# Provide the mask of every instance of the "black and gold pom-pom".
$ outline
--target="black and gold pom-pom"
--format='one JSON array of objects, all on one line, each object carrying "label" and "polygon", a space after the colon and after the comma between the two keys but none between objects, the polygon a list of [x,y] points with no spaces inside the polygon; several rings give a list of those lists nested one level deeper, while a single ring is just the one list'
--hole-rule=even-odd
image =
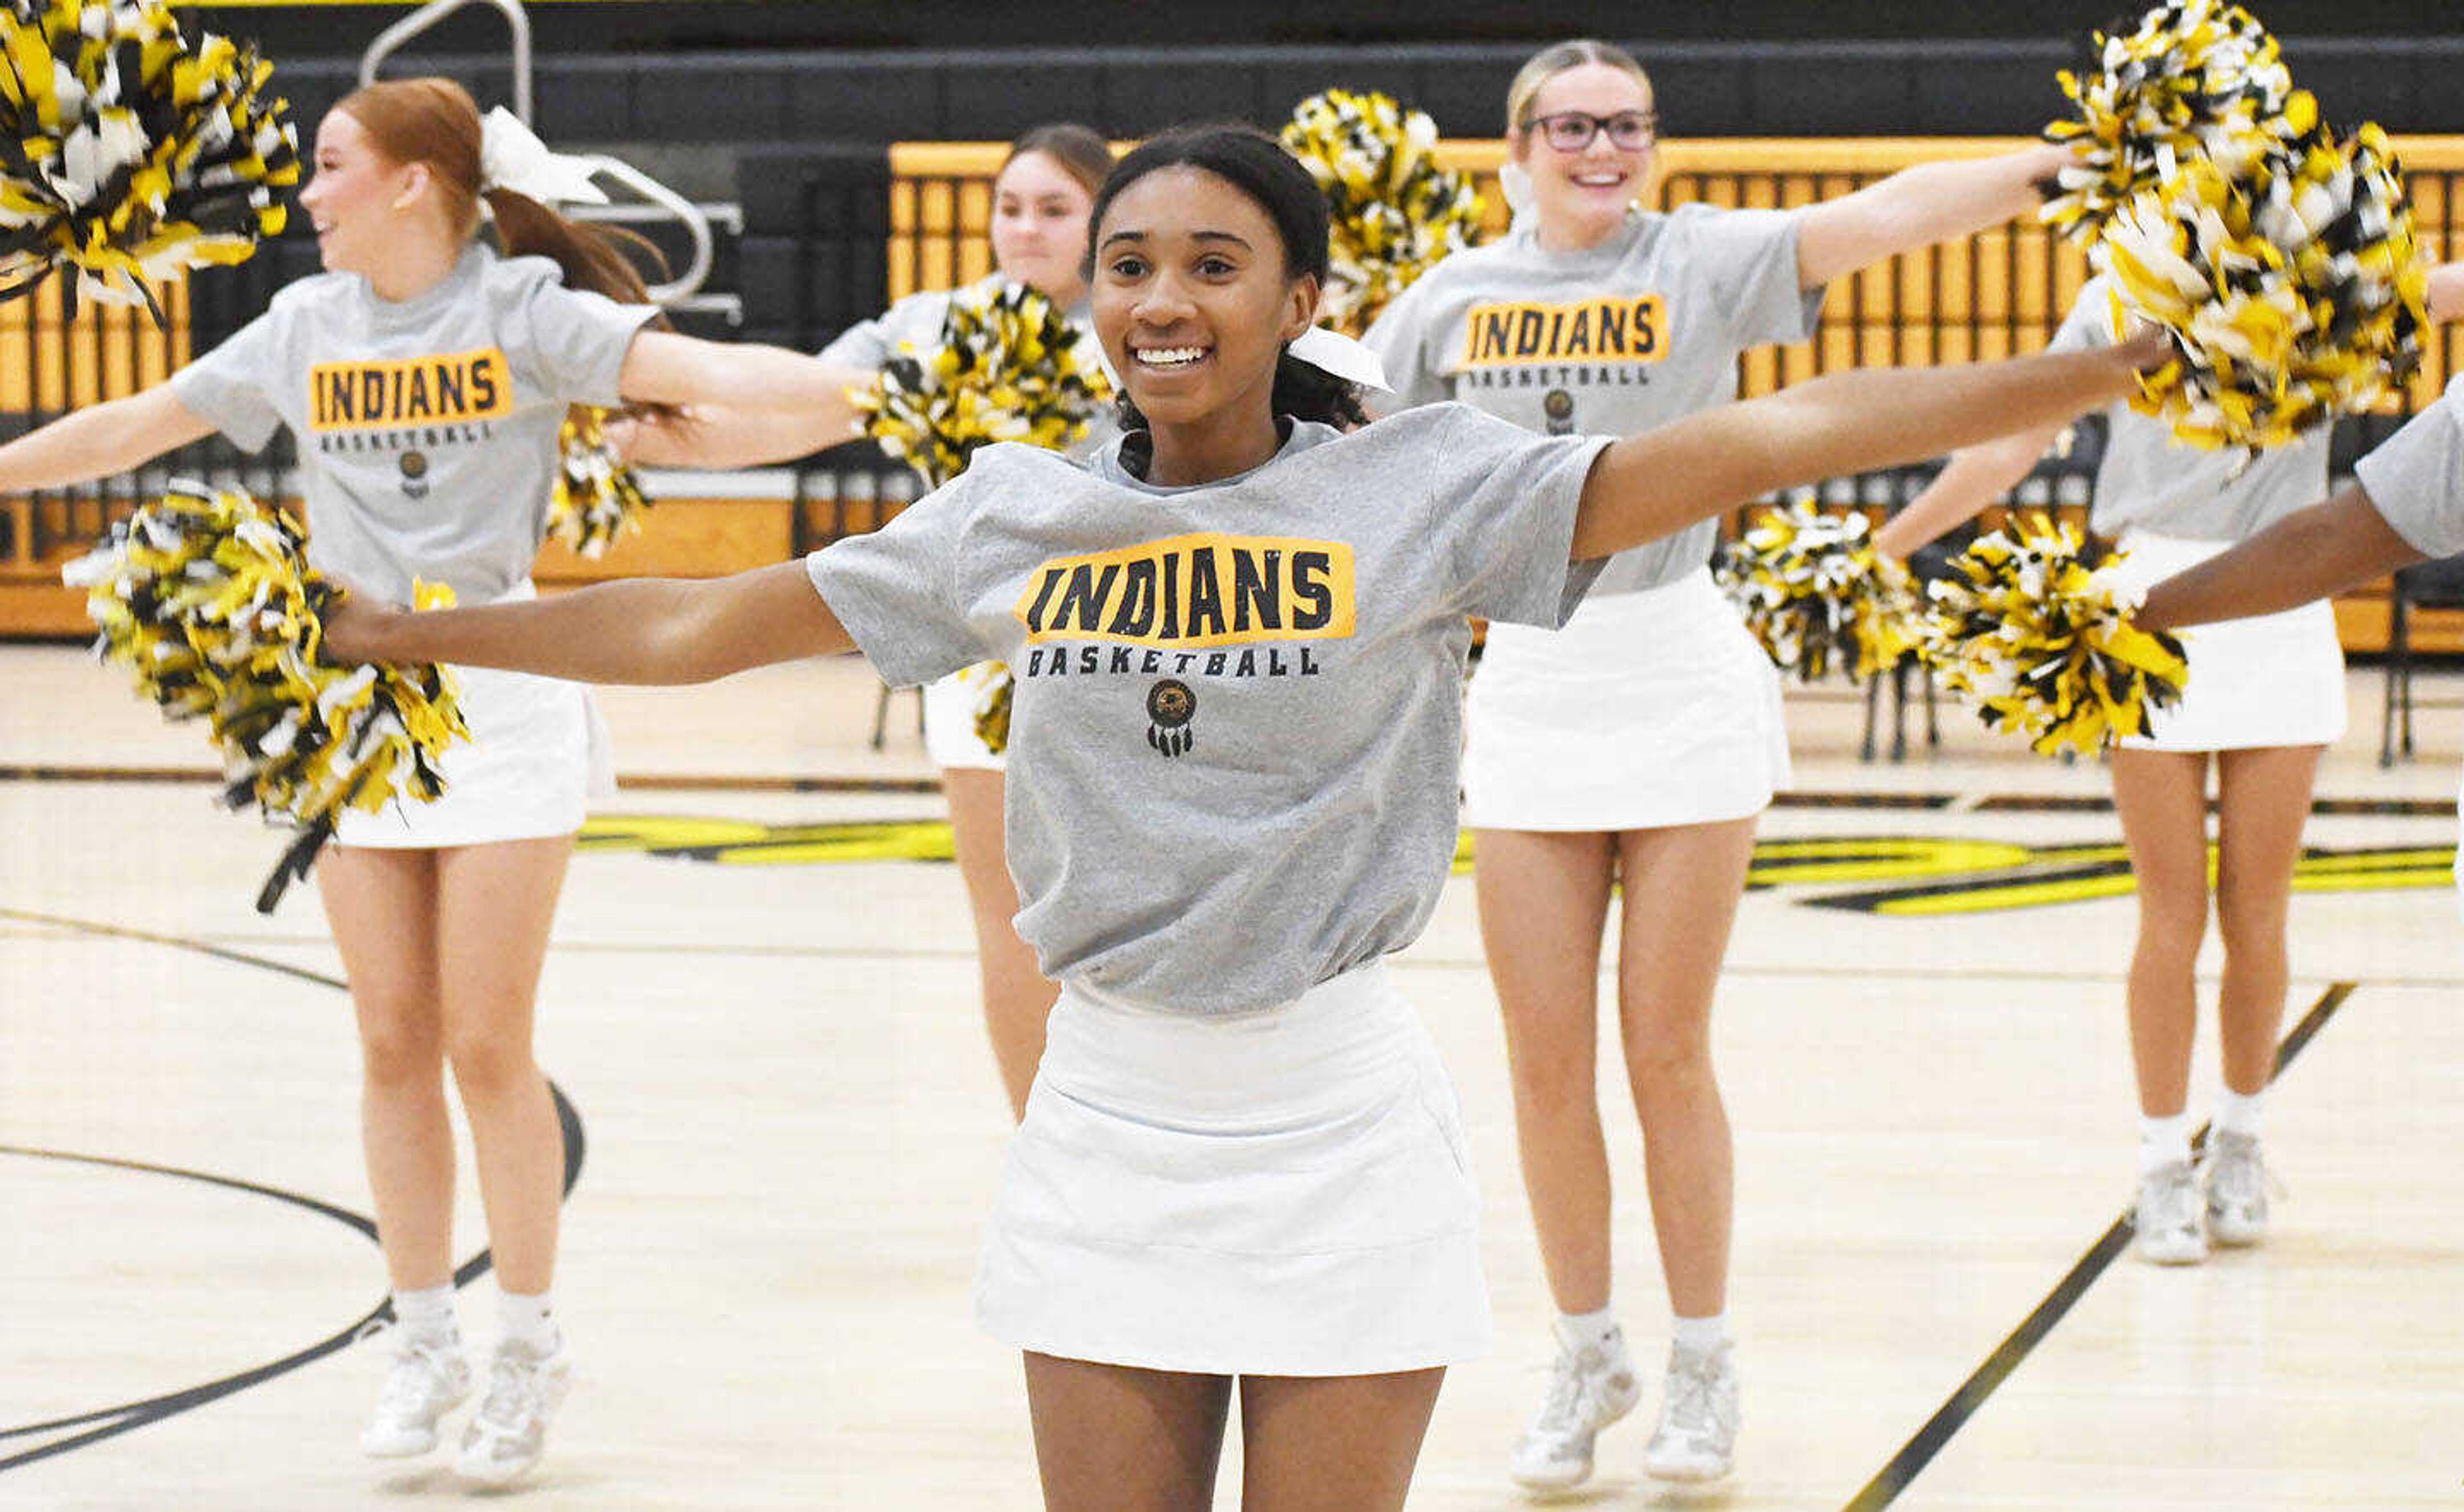
[{"label": "black and gold pom-pom", "polygon": [[2076,112],[2045,128],[2048,140],[2071,145],[2074,160],[2060,171],[2057,189],[2043,209],[2043,219],[2076,239],[2091,239],[2135,196],[2171,177],[2182,161],[2234,152],[2309,106],[2306,97],[2297,98],[2275,38],[2244,8],[2212,0],[2170,0],[2147,10],[2130,33],[2094,33],[2095,70],[2057,77]]},{"label": "black and gold pom-pom", "polygon": [[280,191],[299,182],[299,164],[285,102],[267,92],[273,67],[249,48],[211,33],[186,39],[168,8],[156,0],[11,0],[0,13],[0,300],[28,293],[56,270],[73,274],[72,293],[160,310],[146,285],[196,266],[239,263],[286,222]]},{"label": "black and gold pom-pom", "polygon": [[1320,319],[1356,337],[1412,282],[1444,257],[1473,244],[1482,227],[1483,204],[1469,178],[1439,166],[1432,155],[1439,136],[1433,119],[1382,94],[1331,89],[1302,100],[1280,134],[1284,145],[1314,177],[1329,199],[1331,281],[1321,303]]},{"label": "black and gold pom-pom", "polygon": [[935,344],[921,351],[906,343],[869,385],[853,392],[861,430],[915,470],[928,485],[936,487],[962,472],[977,449],[1002,441],[1064,449],[1081,440],[1113,389],[1093,338],[1071,322],[1045,296],[1022,284],[962,290],[953,294]]},{"label": "black and gold pom-pom", "polygon": [[207,717],[225,764],[225,801],[295,825],[300,834],[258,901],[268,912],[290,881],[304,874],[345,809],[376,810],[391,800],[431,800],[444,791],[436,762],[450,741],[469,738],[451,673],[435,666],[337,665],[322,654],[322,617],[338,589],[305,566],[301,529],[288,515],[261,506],[244,492],[176,483],[170,493],[116,526],[88,555],[63,569],[64,581],[86,588],[99,656],[129,668],[140,691],[173,719]]},{"label": "black and gold pom-pom", "polygon": [[2042,755],[2069,749],[2091,756],[2123,736],[2148,734],[2150,711],[2173,706],[2189,674],[2179,641],[2167,633],[2137,628],[2117,584],[2115,566],[2122,559],[2067,523],[2058,526],[2033,515],[1979,538],[1951,561],[1953,577],[1932,582],[1924,654],[1936,666],[1946,686],[1969,698],[1987,726],[2019,734]]},{"label": "black and gold pom-pom", "polygon": [[2114,284],[2119,308],[2164,325],[2174,337],[2178,358],[2145,380],[2135,408],[2169,421],[2176,438],[2192,446],[2267,449],[2370,405],[2409,379],[2421,362],[2428,267],[2401,174],[2384,133],[2372,123],[2342,141],[2311,118],[2304,128],[2269,138],[2244,153],[2185,161],[2164,184],[2138,196],[2107,224],[2090,256]]},{"label": "black and gold pom-pom", "polygon": [[560,466],[550,503],[547,535],[583,559],[597,559],[621,536],[641,529],[640,516],[651,504],[636,473],[605,437],[606,409],[578,405],[569,411],[559,434]]},{"label": "black and gold pom-pom", "polygon": [[1010,731],[1015,684],[1014,676],[1005,663],[990,662],[981,665],[977,674],[985,685],[978,697],[974,720],[976,734],[988,750],[997,755],[1005,752]]},{"label": "black and gold pom-pom", "polygon": [[1912,646],[1913,622],[1918,606],[1903,571],[1881,558],[1871,543],[1869,521],[1862,513],[1828,513],[1806,501],[1768,511],[1719,557],[1713,570],[1749,629],[1780,669],[1809,684],[1837,672],[1861,680],[1889,669]]}]

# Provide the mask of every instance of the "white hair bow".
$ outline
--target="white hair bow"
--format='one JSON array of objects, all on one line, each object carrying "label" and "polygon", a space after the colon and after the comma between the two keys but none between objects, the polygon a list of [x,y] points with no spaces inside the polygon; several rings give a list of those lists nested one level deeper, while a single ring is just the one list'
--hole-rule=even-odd
[{"label": "white hair bow", "polygon": [[1286,348],[1290,356],[1334,377],[1367,388],[1391,392],[1380,358],[1364,344],[1326,326],[1312,326]]},{"label": "white hair bow", "polygon": [[483,121],[481,159],[481,191],[502,189],[516,192],[545,205],[563,203],[606,204],[608,196],[592,182],[588,165],[580,160],[556,154],[513,113],[500,106],[492,109]]}]

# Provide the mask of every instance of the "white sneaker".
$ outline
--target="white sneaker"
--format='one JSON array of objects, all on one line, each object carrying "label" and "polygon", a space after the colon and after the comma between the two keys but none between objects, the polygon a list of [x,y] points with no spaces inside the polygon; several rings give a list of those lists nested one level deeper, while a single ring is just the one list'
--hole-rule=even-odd
[{"label": "white sneaker", "polygon": [[2205,1260],[2208,1251],[2207,1238],[2201,1227],[2201,1198],[2195,1172],[2187,1161],[2173,1161],[2143,1174],[2134,1207],[2135,1246],[2142,1259],[2152,1263],[2167,1265],[2194,1264]]},{"label": "white sneaker", "polygon": [[2254,1246],[2264,1239],[2269,1225],[2269,1178],[2257,1136],[2220,1130],[2210,1137],[2204,1161],[2206,1234],[2217,1245],[2231,1247]]},{"label": "white sneaker", "polygon": [[1706,1353],[1672,1348],[1664,1387],[1661,1419],[1646,1451],[1645,1467],[1651,1477],[1663,1480],[1689,1482],[1716,1480],[1728,1475],[1733,1467],[1735,1441],[1741,1422],[1740,1391],[1731,1345],[1724,1343]]},{"label": "white sneaker", "polygon": [[394,1350],[372,1418],[359,1439],[363,1454],[373,1457],[403,1457],[425,1454],[436,1448],[440,1419],[469,1397],[473,1378],[457,1337],[425,1342],[393,1326]]},{"label": "white sneaker", "polygon": [[547,1425],[569,1388],[570,1360],[561,1339],[545,1351],[511,1339],[499,1343],[491,1360],[487,1392],[465,1432],[455,1468],[461,1476],[492,1486],[509,1483],[534,1467],[541,1457]]},{"label": "white sneaker", "polygon": [[1593,1475],[1595,1439],[1600,1431],[1630,1413],[1640,1397],[1640,1386],[1619,1332],[1613,1329],[1605,1342],[1576,1349],[1561,1345],[1553,1364],[1550,1388],[1541,1409],[1511,1453],[1508,1477],[1520,1486],[1536,1491],[1563,1491],[1579,1485]]}]

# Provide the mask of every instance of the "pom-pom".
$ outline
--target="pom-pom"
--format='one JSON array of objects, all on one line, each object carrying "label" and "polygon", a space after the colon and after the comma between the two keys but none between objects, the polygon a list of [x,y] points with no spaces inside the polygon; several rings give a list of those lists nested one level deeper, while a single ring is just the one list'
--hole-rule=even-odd
[{"label": "pom-pom", "polygon": [[2188,672],[2179,642],[2166,632],[2142,630],[2132,624],[2114,571],[2121,559],[2066,523],[2057,527],[2039,515],[2014,520],[2009,530],[1983,536],[1951,561],[1952,576],[1932,583],[1925,653],[1941,671],[1945,685],[1969,697],[1989,728],[2010,730],[2048,756],[2066,748],[2092,755],[2123,736],[2149,734],[2149,712],[2175,704]]},{"label": "pom-pom", "polygon": [[982,663],[980,673],[984,686],[979,694],[974,718],[974,727],[979,738],[991,753],[998,755],[1005,752],[1010,731],[1015,679],[1008,667],[1002,662]]},{"label": "pom-pom", "polygon": [[2170,421],[2177,439],[2199,447],[2272,447],[2376,402],[2418,368],[2426,314],[2427,266],[2401,175],[2384,134],[2370,123],[2342,142],[2315,122],[2308,130],[2273,139],[2253,152],[2186,162],[2163,186],[2141,196],[2113,219],[2093,254],[2125,306],[2172,332],[2180,357],[2145,380],[2134,407]]},{"label": "pom-pom", "polygon": [[431,800],[444,790],[436,762],[449,741],[469,738],[451,674],[436,666],[337,666],[321,654],[322,616],[339,589],[304,565],[302,531],[287,514],[264,508],[244,493],[176,483],[165,496],[115,526],[88,555],[63,569],[64,581],[86,588],[99,656],[131,668],[139,690],[174,720],[206,716],[225,761],[225,802],[298,825],[300,836],[268,883],[258,908],[269,912],[290,881],[305,873],[344,809],[375,810],[396,800]]},{"label": "pom-pom", "polygon": [[1357,336],[1409,285],[1443,257],[1472,245],[1482,226],[1482,203],[1469,178],[1438,166],[1432,154],[1439,136],[1433,119],[1382,94],[1331,89],[1302,100],[1280,134],[1284,144],[1310,172],[1329,198],[1331,281],[1323,298],[1319,317],[1348,334]]},{"label": "pom-pom", "polygon": [[11,0],[0,15],[0,300],[30,292],[56,269],[74,271],[72,289],[114,303],[144,303],[162,317],[146,286],[195,266],[236,263],[251,255],[259,238],[281,231],[286,214],[278,190],[298,183],[299,164],[284,101],[266,93],[273,68],[251,49],[210,33],[187,41],[167,7],[152,0]]},{"label": "pom-pom", "polygon": [[1861,513],[1832,514],[1804,501],[1768,512],[1738,539],[1726,546],[1714,572],[1757,641],[1781,669],[1809,684],[1837,671],[1860,680],[1889,669],[1914,645],[1910,625],[1918,606],[1903,573],[1881,559],[1871,545],[1869,519]]},{"label": "pom-pom", "polygon": [[980,446],[1008,441],[1063,449],[1083,439],[1095,413],[1113,391],[1094,341],[1042,294],[1022,284],[962,290],[952,296],[936,347],[925,352],[903,346],[869,385],[855,392],[861,429],[936,487],[958,474]]},{"label": "pom-pom", "polygon": [[584,559],[597,559],[621,536],[640,529],[640,515],[651,504],[637,476],[605,437],[606,409],[579,405],[569,411],[559,434],[561,465],[550,501],[548,536]]},{"label": "pom-pom", "polygon": [[2077,113],[2045,128],[2048,140],[2072,145],[2074,160],[2058,175],[2058,188],[2042,210],[2043,219],[2076,239],[2093,238],[2134,196],[2171,177],[2182,161],[2225,151],[2288,123],[2298,132],[2316,112],[2307,96],[2297,96],[2275,40],[2245,9],[2210,0],[2173,0],[2146,11],[2135,31],[2123,35],[2094,34],[2097,72],[2057,76]]}]

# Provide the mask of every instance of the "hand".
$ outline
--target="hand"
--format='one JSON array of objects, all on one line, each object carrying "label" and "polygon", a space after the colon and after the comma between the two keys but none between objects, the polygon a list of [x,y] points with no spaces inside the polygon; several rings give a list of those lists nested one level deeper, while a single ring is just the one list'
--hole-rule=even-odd
[{"label": "hand", "polygon": [[341,593],[328,604],[322,617],[322,644],[327,655],[338,662],[360,663],[393,660],[385,650],[391,626],[407,616],[406,610],[342,580],[334,580]]},{"label": "hand", "polygon": [[2150,374],[2177,359],[2179,351],[2171,333],[2163,327],[2150,323],[2136,323],[2128,336],[2112,348],[2118,358],[2127,363],[2133,372],[2143,375]]}]

